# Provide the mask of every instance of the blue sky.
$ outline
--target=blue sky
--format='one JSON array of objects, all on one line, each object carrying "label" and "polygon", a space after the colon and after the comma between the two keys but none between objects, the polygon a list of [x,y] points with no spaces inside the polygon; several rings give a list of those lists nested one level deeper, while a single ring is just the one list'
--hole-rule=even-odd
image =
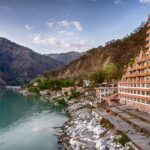
[{"label": "blue sky", "polygon": [[150,0],[0,0],[0,36],[7,38],[15,42],[30,48],[37,52],[42,53],[55,53],[71,51],[84,51],[96,46],[104,45],[108,41],[114,39],[121,38],[130,33],[141,24],[142,21],[146,21],[147,17],[150,12]]}]

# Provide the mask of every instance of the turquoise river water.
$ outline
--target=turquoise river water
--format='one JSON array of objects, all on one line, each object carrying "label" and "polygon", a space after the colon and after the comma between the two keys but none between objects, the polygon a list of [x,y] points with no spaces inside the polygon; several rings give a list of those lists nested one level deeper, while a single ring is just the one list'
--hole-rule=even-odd
[{"label": "turquoise river water", "polygon": [[56,134],[58,129],[57,127],[61,127],[63,124],[68,119],[66,114],[62,112],[60,108],[56,107],[51,104],[47,102],[42,101],[39,97],[34,97],[28,96],[26,97],[12,91],[0,90],[0,150],[58,150],[59,148],[58,143],[57,145],[58,140],[55,134]]}]

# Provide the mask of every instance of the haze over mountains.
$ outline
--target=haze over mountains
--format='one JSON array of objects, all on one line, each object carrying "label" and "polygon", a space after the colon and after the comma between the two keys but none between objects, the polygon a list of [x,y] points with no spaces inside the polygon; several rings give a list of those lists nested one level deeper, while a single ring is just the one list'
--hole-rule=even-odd
[{"label": "haze over mountains", "polygon": [[38,76],[46,72],[46,71],[55,69],[63,66],[64,65],[60,62],[48,57],[44,55],[39,54],[28,48],[22,46],[10,41],[10,40],[0,37],[0,84],[15,85],[21,84],[25,83]]},{"label": "haze over mountains", "polygon": [[69,51],[71,52],[62,53],[58,53],[50,54],[46,55],[49,56],[51,58],[61,62],[65,64],[68,64],[73,61],[79,58],[83,53],[76,52],[74,51]]}]

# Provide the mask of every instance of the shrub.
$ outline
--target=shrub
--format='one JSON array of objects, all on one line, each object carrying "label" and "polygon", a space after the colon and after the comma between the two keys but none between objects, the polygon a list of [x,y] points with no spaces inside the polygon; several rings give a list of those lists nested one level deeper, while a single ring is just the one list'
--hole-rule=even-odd
[{"label": "shrub", "polygon": [[80,96],[80,92],[79,92],[74,89],[73,90],[72,88],[71,93],[68,99],[69,100],[70,100],[74,98],[78,98]]},{"label": "shrub", "polygon": [[101,125],[106,128],[110,130],[111,128],[112,130],[113,126],[110,121],[104,118],[102,118],[100,122]]},{"label": "shrub", "polygon": [[32,81],[31,82],[30,86],[34,86],[32,85],[36,82],[35,81],[38,83],[39,90],[43,90],[47,89],[54,90],[61,90],[62,87],[67,87],[75,85],[73,84],[75,83],[71,81],[66,79],[57,79],[45,77],[41,77],[39,78],[35,79],[37,80]]},{"label": "shrub", "polygon": [[34,93],[37,95],[41,94],[40,93],[40,90],[36,87],[29,87],[28,90],[29,92]]},{"label": "shrub", "polygon": [[63,97],[62,99],[60,99],[58,103],[59,105],[59,106],[63,107],[67,107],[68,105],[66,101],[65,101]]},{"label": "shrub", "polygon": [[123,132],[119,131],[118,131],[117,135],[118,134],[116,141],[117,139],[117,143],[122,144],[120,145],[124,145],[130,141],[130,140],[127,135],[126,136]]},{"label": "shrub", "polygon": [[63,93],[67,96],[68,96],[68,92]]}]

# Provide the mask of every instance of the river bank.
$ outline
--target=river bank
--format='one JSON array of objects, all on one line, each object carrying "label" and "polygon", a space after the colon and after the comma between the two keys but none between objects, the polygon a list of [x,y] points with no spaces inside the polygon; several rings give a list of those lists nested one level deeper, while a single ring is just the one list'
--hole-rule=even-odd
[{"label": "river bank", "polygon": [[66,150],[82,150],[80,149],[87,150],[108,150],[106,149],[113,150],[135,150],[137,149],[133,143],[131,142],[129,138],[120,131],[116,130],[115,128],[110,122],[99,115],[95,113],[94,109],[96,109],[95,107],[90,105],[93,102],[90,100],[94,99],[91,97],[86,97],[86,100],[85,98],[81,98],[78,102],[76,101],[69,104],[66,110],[70,115],[70,120],[66,122],[64,126],[62,128],[62,134],[59,138],[59,142],[64,146]]},{"label": "river bank", "polygon": [[[63,146],[66,150],[79,150],[83,149],[88,150],[107,150],[105,149],[114,150],[135,150],[137,149],[127,136],[120,131],[119,131],[107,120],[101,116],[97,114],[93,110],[97,109],[97,104],[94,97],[92,96],[86,96],[82,94],[78,98],[68,99],[68,96],[61,95],[53,97],[50,95],[45,94],[41,92],[41,98],[44,100],[49,101],[55,104],[56,105],[60,105],[60,100],[62,100],[66,103],[65,107],[62,107],[68,114],[70,118],[69,119],[62,127],[62,131],[61,131],[59,136],[58,137],[59,141],[58,143]],[[33,94],[26,91],[19,91],[25,95],[31,94]]]}]

